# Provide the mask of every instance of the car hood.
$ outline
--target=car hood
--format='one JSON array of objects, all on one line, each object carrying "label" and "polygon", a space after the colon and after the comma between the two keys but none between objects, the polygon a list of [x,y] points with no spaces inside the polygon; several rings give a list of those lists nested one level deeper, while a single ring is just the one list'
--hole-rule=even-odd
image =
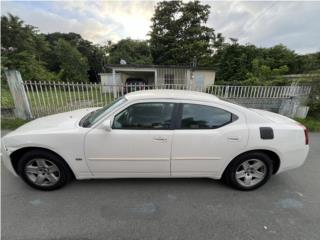
[{"label": "car hood", "polygon": [[81,109],[73,111],[61,113],[44,117],[42,117],[27,123],[23,125],[14,131],[8,134],[9,135],[14,135],[28,133],[37,133],[45,131],[54,131],[69,130],[74,128],[77,127],[78,123],[81,119],[83,117],[90,112],[100,108],[87,108],[85,109]]}]

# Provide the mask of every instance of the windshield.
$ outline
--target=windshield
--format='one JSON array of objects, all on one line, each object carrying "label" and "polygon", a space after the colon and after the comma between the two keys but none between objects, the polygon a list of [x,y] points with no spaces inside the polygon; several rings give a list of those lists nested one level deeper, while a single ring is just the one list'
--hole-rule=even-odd
[{"label": "windshield", "polygon": [[112,111],[119,106],[125,102],[127,100],[123,97],[122,97],[120,98],[119,98],[110,104],[106,106],[91,112],[84,116],[81,120],[79,124],[80,126],[88,128],[89,127],[90,127],[100,120],[104,115]]}]

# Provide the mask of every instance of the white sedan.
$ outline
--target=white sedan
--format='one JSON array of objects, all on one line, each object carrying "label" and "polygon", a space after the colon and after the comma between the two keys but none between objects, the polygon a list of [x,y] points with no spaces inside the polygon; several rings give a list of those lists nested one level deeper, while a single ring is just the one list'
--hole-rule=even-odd
[{"label": "white sedan", "polygon": [[272,175],[301,166],[306,159],[309,149],[307,131],[305,127],[286,117],[266,111],[246,108],[221,100],[212,95],[197,92],[173,90],[150,90],[130,93],[102,108],[84,109],[58,114],[37,119],[26,124],[5,136],[2,140],[3,163],[15,175],[19,175],[26,183],[35,188],[43,190],[52,190],[64,186],[70,179],[125,178],[158,178],[205,177],[224,180],[233,187],[243,190],[251,190],[262,186]]}]

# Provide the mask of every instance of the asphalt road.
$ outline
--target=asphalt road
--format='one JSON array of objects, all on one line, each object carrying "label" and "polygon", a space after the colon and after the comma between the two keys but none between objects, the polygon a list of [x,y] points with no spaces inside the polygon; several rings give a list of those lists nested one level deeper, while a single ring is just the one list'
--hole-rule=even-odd
[{"label": "asphalt road", "polygon": [[320,240],[320,134],[311,134],[311,150],[305,165],[301,168],[277,175],[272,177],[270,181],[262,188],[251,192],[242,192],[230,189],[218,181],[207,179],[136,179],[114,180],[94,180],[76,181],[57,191],[49,192],[44,192],[33,190],[3,168],[1,173],[2,185],[2,239],[16,239],[33,240],[48,239],[52,240],[121,239],[163,239],[167,240],[174,239],[224,239],[228,240],[233,239],[285,239],[292,240],[297,239]]}]

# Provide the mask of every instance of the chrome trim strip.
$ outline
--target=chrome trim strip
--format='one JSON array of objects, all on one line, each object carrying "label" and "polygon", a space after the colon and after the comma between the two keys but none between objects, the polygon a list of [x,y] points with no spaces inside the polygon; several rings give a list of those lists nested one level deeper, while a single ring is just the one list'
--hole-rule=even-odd
[{"label": "chrome trim strip", "polygon": [[170,158],[88,158],[88,160],[93,161],[170,161]]},{"label": "chrome trim strip", "polygon": [[196,160],[194,161],[201,160],[221,160],[221,157],[174,157],[176,158],[172,158],[172,160]]}]

